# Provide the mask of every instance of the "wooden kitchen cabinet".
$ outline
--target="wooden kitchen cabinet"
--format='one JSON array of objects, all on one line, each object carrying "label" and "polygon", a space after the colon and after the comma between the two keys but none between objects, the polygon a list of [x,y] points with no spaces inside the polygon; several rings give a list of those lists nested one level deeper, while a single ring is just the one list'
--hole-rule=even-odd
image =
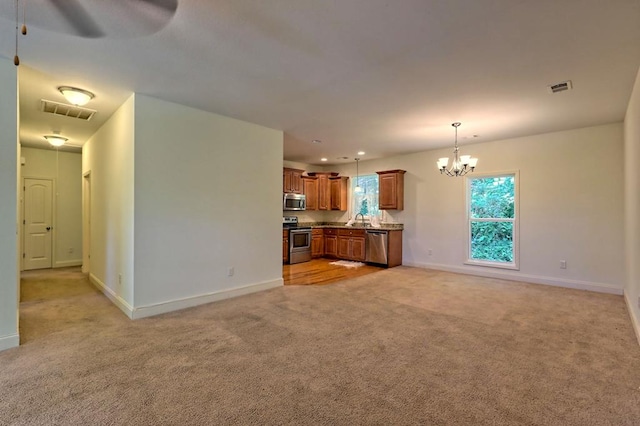
[{"label": "wooden kitchen cabinet", "polygon": [[366,253],[365,248],[365,231],[358,229],[338,229],[338,258],[357,261],[364,261]]},{"label": "wooden kitchen cabinet", "polygon": [[318,258],[324,256],[324,233],[322,228],[313,228],[312,231],[312,241],[311,250],[312,258]]},{"label": "wooden kitchen cabinet", "polygon": [[349,177],[339,177],[329,177],[330,185],[331,210],[347,211],[347,203],[348,183]]},{"label": "wooden kitchen cabinet", "polygon": [[303,193],[306,197],[306,210],[318,210],[318,178],[310,176],[302,176]]},{"label": "wooden kitchen cabinet", "polygon": [[403,170],[376,171],[379,176],[379,210],[404,210],[404,174],[407,172]]},{"label": "wooden kitchen cabinet", "polygon": [[403,230],[392,230],[388,232],[388,258],[387,267],[393,267],[398,266],[402,264],[402,238]]},{"label": "wooden kitchen cabinet", "polygon": [[303,190],[302,175],[304,171],[296,169],[288,168],[283,168],[283,193],[293,193],[302,194]]},{"label": "wooden kitchen cabinet", "polygon": [[323,230],[324,240],[324,256],[328,257],[332,257],[334,258],[338,257],[338,240],[337,229],[333,228],[326,228]]},{"label": "wooden kitchen cabinet", "polygon": [[288,230],[283,230],[283,263],[287,263],[289,259],[289,234]]},{"label": "wooden kitchen cabinet", "polygon": [[317,194],[318,192],[317,210],[331,210],[331,192],[330,187],[329,178],[338,174],[334,172],[309,172],[308,175],[317,178]]}]

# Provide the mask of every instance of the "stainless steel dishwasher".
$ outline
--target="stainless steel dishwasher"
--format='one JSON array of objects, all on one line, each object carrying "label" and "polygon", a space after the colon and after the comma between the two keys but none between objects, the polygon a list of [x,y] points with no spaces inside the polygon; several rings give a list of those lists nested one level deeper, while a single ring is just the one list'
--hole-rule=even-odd
[{"label": "stainless steel dishwasher", "polygon": [[365,258],[366,262],[388,265],[388,232],[384,230],[372,230],[368,229],[366,232],[366,254]]}]

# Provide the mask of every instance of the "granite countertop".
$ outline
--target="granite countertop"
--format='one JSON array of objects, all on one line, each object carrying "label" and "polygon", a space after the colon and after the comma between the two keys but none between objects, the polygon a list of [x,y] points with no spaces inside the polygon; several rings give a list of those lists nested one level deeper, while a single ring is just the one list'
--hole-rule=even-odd
[{"label": "granite countertop", "polygon": [[356,229],[361,229],[384,230],[403,230],[403,224],[395,223],[381,223],[381,226],[378,228],[370,227],[368,222],[364,228],[360,223],[356,223],[352,226],[346,226],[346,222],[301,222],[297,225],[304,227],[321,228],[333,228]]}]

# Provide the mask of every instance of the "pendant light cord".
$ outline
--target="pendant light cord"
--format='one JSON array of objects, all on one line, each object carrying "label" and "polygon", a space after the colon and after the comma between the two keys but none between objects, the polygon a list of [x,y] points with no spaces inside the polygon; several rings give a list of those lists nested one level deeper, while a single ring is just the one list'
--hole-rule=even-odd
[{"label": "pendant light cord", "polygon": [[16,24],[15,43],[15,49],[14,62],[15,66],[19,66],[20,60],[19,62],[18,50],[18,46],[19,24],[19,0],[15,1],[16,20]]}]

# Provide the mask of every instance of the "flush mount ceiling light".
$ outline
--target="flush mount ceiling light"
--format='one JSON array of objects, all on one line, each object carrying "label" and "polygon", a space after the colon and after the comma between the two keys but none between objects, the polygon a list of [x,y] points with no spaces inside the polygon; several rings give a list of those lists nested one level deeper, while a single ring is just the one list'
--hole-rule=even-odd
[{"label": "flush mount ceiling light", "polygon": [[455,122],[451,124],[455,129],[455,134],[454,155],[451,168],[447,169],[449,158],[447,157],[439,159],[437,163],[438,168],[441,174],[445,174],[452,177],[463,176],[470,172],[473,172],[478,160],[477,158],[472,158],[468,155],[460,156],[457,141],[457,130],[461,123],[459,122]]},{"label": "flush mount ceiling light", "polygon": [[324,162],[328,161],[328,159],[323,157],[322,159],[321,157],[321,161]]},{"label": "flush mount ceiling light", "polygon": [[62,86],[57,89],[64,95],[68,102],[74,105],[81,106],[87,104],[90,100],[94,98],[94,94],[88,91],[81,89],[68,86]]},{"label": "flush mount ceiling light", "polygon": [[357,154],[361,156],[366,154],[365,153],[364,151],[363,151],[359,151]]},{"label": "flush mount ceiling light", "polygon": [[43,137],[53,146],[58,147],[64,145],[68,139],[69,138],[62,137],[58,135],[48,135]]}]

